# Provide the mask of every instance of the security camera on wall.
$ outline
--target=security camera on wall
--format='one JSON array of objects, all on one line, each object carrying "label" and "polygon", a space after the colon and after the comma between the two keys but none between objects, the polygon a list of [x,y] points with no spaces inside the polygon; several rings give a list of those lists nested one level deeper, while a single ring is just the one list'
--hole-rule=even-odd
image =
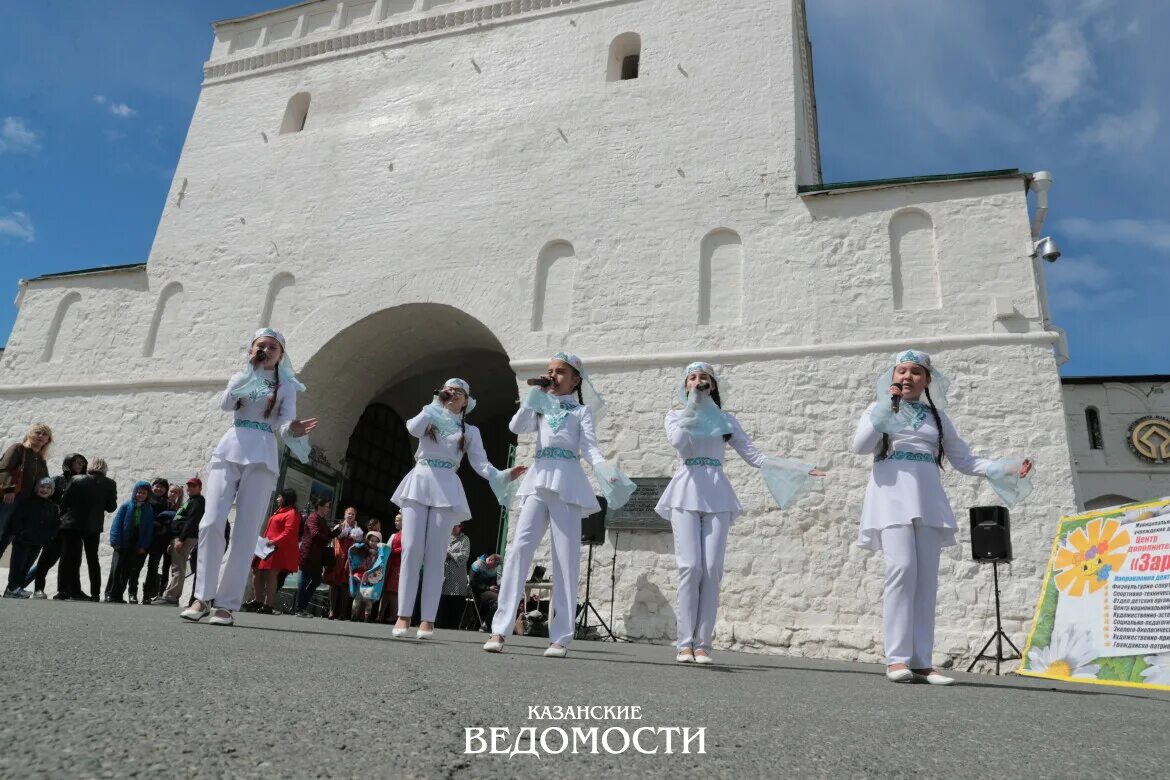
[{"label": "security camera on wall", "polygon": [[1054,240],[1050,237],[1044,237],[1036,242],[1033,256],[1039,256],[1049,262],[1054,262],[1061,257],[1061,251]]}]

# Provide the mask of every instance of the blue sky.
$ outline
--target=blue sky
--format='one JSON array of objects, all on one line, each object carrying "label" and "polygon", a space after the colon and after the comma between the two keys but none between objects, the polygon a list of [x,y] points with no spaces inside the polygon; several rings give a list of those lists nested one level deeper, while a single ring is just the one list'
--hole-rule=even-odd
[{"label": "blue sky", "polygon": [[[987,0],[809,0],[825,181],[840,181],[1004,168],[1054,171],[1048,225],[1065,255],[1045,270],[1055,322],[1069,332],[1071,360],[1062,370],[1065,375],[1170,373],[1170,226],[1166,95],[1170,95],[1170,49],[1162,39],[1170,29],[1170,4],[1157,0]],[[41,0],[6,4],[0,42],[0,339],[12,330],[18,279],[58,271],[145,260],[199,91],[201,67],[211,47],[210,21],[279,7],[280,0]]]}]

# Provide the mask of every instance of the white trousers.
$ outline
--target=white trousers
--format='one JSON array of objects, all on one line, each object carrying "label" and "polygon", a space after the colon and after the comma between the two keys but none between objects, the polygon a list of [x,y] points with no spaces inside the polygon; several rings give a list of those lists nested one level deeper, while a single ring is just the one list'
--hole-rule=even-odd
[{"label": "white trousers", "polygon": [[903,663],[914,669],[924,669],[932,667],[936,604],[940,555],[946,536],[942,529],[922,525],[916,519],[913,525],[900,525],[880,530],[881,541],[886,567],[884,590],[884,616],[883,621],[887,664]]},{"label": "white trousers", "polygon": [[401,508],[403,518],[401,532],[402,551],[398,590],[398,616],[410,618],[419,588],[419,574],[422,569],[422,590],[420,620],[434,623],[439,605],[444,578],[446,552],[451,538],[451,531],[457,521],[452,510],[447,507],[430,507],[412,500],[405,500]]},{"label": "white trousers", "polygon": [[[216,607],[231,610],[239,609],[258,538],[278,478],[263,464],[241,464],[217,461],[210,465],[205,489],[206,509],[199,528],[195,598],[205,603],[214,600]],[[224,560],[226,523],[233,501],[237,509],[226,560]]]},{"label": "white trousers", "polygon": [[728,534],[731,522],[731,513],[704,513],[699,511],[672,509],[671,522],[678,568],[677,647],[711,649],[717,611]]},{"label": "white trousers", "polygon": [[523,589],[537,546],[551,524],[552,560],[552,614],[550,622],[550,643],[567,647],[573,639],[578,589],[581,540],[581,509],[566,504],[553,494],[543,492],[525,497],[501,578],[497,609],[492,624],[492,633],[506,637],[513,633],[517,607],[524,593]]}]

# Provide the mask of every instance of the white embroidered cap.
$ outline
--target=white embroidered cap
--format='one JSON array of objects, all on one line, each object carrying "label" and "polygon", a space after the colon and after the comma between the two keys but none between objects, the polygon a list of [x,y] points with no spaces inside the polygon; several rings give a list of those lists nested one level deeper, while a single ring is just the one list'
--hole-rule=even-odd
[{"label": "white embroidered cap", "polygon": [[585,405],[589,407],[595,419],[599,419],[604,413],[606,406],[604,400],[593,385],[580,357],[574,354],[563,351],[559,351],[551,358],[565,363],[572,367],[581,377],[581,389]]},{"label": "white embroidered cap", "polygon": [[444,387],[461,389],[467,397],[467,404],[464,412],[468,414],[473,411],[476,405],[476,400],[471,396],[469,383],[462,379],[458,378],[452,378],[445,381]]}]

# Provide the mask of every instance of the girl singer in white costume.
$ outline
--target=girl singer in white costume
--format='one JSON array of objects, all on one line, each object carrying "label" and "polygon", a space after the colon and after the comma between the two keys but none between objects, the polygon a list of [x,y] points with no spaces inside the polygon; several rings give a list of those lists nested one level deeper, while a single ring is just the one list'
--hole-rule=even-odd
[{"label": "girl singer in white costume", "polygon": [[615,510],[626,503],[636,486],[603,457],[595,439],[594,418],[602,413],[605,404],[592,385],[579,357],[560,351],[548,362],[547,379],[529,381],[547,383],[543,388],[533,387],[510,423],[510,430],[517,434],[536,432],[536,460],[519,488],[521,510],[511,548],[507,552],[499,590],[498,608],[492,623],[493,635],[483,648],[489,652],[501,652],[505,638],[512,634],[518,605],[523,594],[523,585],[537,545],[551,524],[553,563],[553,612],[550,628],[550,645],[544,656],[563,658],[573,637],[578,589],[582,518],[601,510],[578,458],[583,454],[590,462],[609,507]]},{"label": "girl singer in white costume", "polygon": [[804,463],[765,455],[757,449],[733,415],[722,411],[720,389],[727,390],[710,364],[697,361],[687,366],[677,393],[685,408],[668,412],[665,420],[666,436],[678,455],[679,467],[658,502],[655,512],[671,522],[679,571],[676,662],[707,664],[713,663],[710,653],[718,603],[728,531],[734,519],[744,511],[722,468],[728,444],[749,464],[763,470],[765,480],[780,508],[786,508],[811,487],[812,477],[824,476],[824,472]]},{"label": "girl singer in white costume", "polygon": [[875,383],[878,399],[861,416],[853,442],[854,452],[875,456],[866,492],[857,544],[866,549],[883,552],[886,565],[883,620],[888,679],[893,682],[922,682],[947,686],[954,681],[934,670],[932,661],[939,562],[942,548],[956,544],[956,522],[940,480],[943,456],[963,474],[986,476],[1000,497],[1011,506],[1031,492],[1029,460],[1002,459],[995,461],[974,456],[945,413],[949,380],[932,365],[929,354],[909,349],[896,355],[892,364]]},{"label": "girl singer in white costume", "polygon": [[[234,413],[233,426],[226,432],[213,452],[205,488],[206,512],[199,526],[196,599],[180,616],[194,622],[211,613],[210,624],[232,625],[232,611],[239,608],[255,547],[279,473],[276,431],[297,459],[307,463],[310,448],[307,436],[317,425],[316,419],[297,420],[296,394],[306,389],[296,378],[292,364],[286,352],[284,336],[271,328],[257,330],[250,347],[246,369],[233,375],[219,400],[222,411]],[[225,565],[220,569],[225,550],[225,525],[233,502],[237,508]]]},{"label": "girl singer in white costume", "polygon": [[489,481],[501,504],[507,505],[509,483],[525,473],[527,466],[518,466],[506,471],[496,470],[487,459],[478,427],[465,423],[465,418],[475,407],[468,382],[453,377],[446,381],[427,406],[406,423],[407,431],[419,440],[414,468],[405,476],[391,499],[402,510],[402,553],[398,587],[398,620],[391,634],[397,638],[407,633],[419,586],[419,572],[422,568],[422,592],[419,627],[416,636],[420,639],[432,638],[444,577],[444,561],[453,526],[472,517],[457,470],[465,454],[474,470]]}]

